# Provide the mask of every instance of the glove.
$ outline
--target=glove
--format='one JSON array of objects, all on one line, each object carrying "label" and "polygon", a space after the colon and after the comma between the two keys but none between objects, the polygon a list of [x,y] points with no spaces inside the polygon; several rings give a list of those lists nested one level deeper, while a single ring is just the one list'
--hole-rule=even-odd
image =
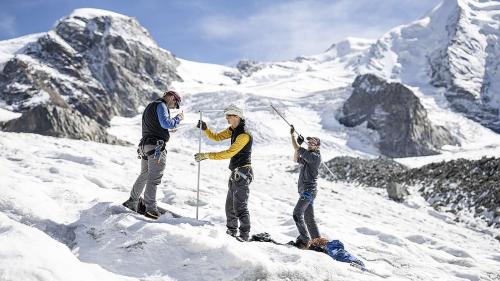
[{"label": "glove", "polygon": [[195,161],[198,162],[205,160],[209,158],[208,155],[208,153],[196,153],[195,156]]},{"label": "glove", "polygon": [[297,142],[300,146],[304,141],[304,137],[301,135],[300,134],[297,138]]},{"label": "glove", "polygon": [[203,131],[207,129],[207,126],[205,122],[200,120],[199,119],[197,126],[197,128],[200,128],[201,125],[201,128]]},{"label": "glove", "polygon": [[294,134],[295,130],[293,125],[290,125],[290,134]]}]

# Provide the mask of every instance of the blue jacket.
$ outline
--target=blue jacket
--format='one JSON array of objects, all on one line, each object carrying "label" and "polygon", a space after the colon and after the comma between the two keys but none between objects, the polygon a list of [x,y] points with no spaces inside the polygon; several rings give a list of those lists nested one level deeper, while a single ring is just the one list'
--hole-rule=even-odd
[{"label": "blue jacket", "polygon": [[179,124],[180,120],[178,117],[170,118],[170,113],[164,101],[160,98],[150,103],[146,108],[143,113],[142,120],[142,135],[141,144],[144,140],[144,144],[156,144],[156,140],[162,140],[168,142],[170,136],[168,129],[175,128]]}]

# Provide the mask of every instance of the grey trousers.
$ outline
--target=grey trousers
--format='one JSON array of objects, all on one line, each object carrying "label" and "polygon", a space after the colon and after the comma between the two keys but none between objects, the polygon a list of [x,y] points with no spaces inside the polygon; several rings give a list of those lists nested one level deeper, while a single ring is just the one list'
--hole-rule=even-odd
[{"label": "grey trousers", "polygon": [[245,175],[246,179],[234,171],[231,174],[228,184],[229,189],[227,194],[225,207],[227,223],[226,225],[229,230],[236,230],[238,227],[238,219],[240,224],[239,228],[240,236],[248,236],[250,231],[250,217],[248,209],[249,185],[253,179],[253,172],[251,167],[244,167],[237,170],[241,174]]},{"label": "grey trousers", "polygon": [[312,239],[320,237],[318,229],[314,216],[314,212],[313,203],[316,196],[317,191],[309,191],[305,193],[304,192],[300,194],[300,197],[294,209],[293,214],[293,218],[296,224],[297,228],[299,232],[299,237],[296,239],[305,242],[307,242]]},{"label": "grey trousers", "polygon": [[[146,187],[144,194],[144,202],[146,206],[146,209],[152,209],[156,208],[156,194],[157,186],[160,184],[166,164],[166,149],[160,153],[160,161],[154,158],[154,155],[148,156],[148,160],[142,159],[141,162],[141,170],[140,174],[137,178],[133,186],[130,197],[134,200],[139,200],[145,185]],[[155,148],[155,145],[144,145],[144,152],[150,151],[150,150]]]}]

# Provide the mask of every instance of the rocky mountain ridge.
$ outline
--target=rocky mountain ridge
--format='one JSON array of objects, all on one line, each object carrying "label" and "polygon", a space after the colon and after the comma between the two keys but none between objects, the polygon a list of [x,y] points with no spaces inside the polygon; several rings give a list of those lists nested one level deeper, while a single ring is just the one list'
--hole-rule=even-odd
[{"label": "rocky mountain ridge", "polygon": [[408,25],[395,28],[389,32],[372,45],[367,53],[362,55],[360,59],[362,65],[358,68],[360,73],[372,73],[391,79],[397,79],[410,86],[421,87],[429,94],[435,94],[444,95],[453,110],[463,113],[467,117],[495,131],[500,133],[500,95],[498,91],[500,74],[499,67],[500,63],[498,59],[500,52],[500,6],[498,1],[454,0],[445,0],[423,18]]},{"label": "rocky mountain ridge", "polygon": [[[178,63],[170,53],[159,48],[144,28],[134,19],[110,12],[92,9],[80,9],[74,11],[71,15],[60,20],[53,29],[27,45],[18,53],[5,62],[0,73],[0,98],[16,112],[29,112],[40,105],[53,105],[63,108],[70,108],[95,121],[103,127],[94,127],[102,135],[107,134],[104,130],[113,116],[133,116],[139,113],[138,108],[161,95],[162,89],[166,90],[171,82],[180,79],[175,70]],[[76,122],[82,119],[67,120],[66,126],[84,129]],[[22,127],[14,127],[18,122],[9,124],[9,130],[24,131]],[[76,132],[69,137],[79,138],[89,132]],[[103,140],[113,139],[108,137],[103,138],[99,137],[94,139]],[[68,135],[64,132],[67,128],[60,131],[61,135]],[[55,127],[51,130],[59,130]]]}]

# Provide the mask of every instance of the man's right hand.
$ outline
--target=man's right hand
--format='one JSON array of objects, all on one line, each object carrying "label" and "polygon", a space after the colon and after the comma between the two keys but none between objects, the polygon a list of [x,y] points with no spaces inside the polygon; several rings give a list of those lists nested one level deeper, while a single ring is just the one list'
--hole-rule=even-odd
[{"label": "man's right hand", "polygon": [[203,131],[207,129],[207,126],[205,122],[201,120],[199,120],[197,125],[197,129],[198,128],[202,127],[201,128]]},{"label": "man's right hand", "polygon": [[292,125],[290,125],[290,134],[292,134],[293,135],[295,131],[294,126]]},{"label": "man's right hand", "polygon": [[178,120],[183,120],[184,119],[184,115],[182,111],[181,113],[177,114],[176,118],[177,117],[180,119]]},{"label": "man's right hand", "polygon": [[301,135],[300,134],[297,138],[297,142],[300,146],[304,141],[304,137]]}]

